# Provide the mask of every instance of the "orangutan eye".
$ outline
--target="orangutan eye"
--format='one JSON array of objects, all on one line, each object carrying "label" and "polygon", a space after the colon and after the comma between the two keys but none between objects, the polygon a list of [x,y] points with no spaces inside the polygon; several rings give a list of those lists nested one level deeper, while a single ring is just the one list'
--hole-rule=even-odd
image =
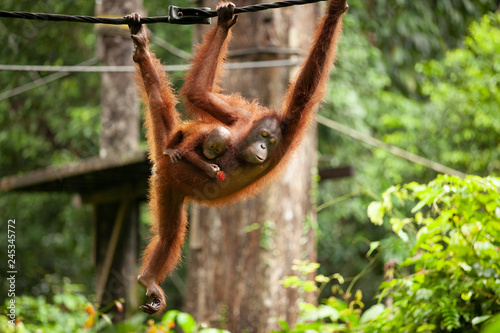
[{"label": "orangutan eye", "polygon": [[215,151],[218,155],[221,151],[221,148],[217,147],[215,150]]},{"label": "orangutan eye", "polygon": [[268,137],[269,136],[269,132],[265,131],[263,131],[262,134],[263,137]]},{"label": "orangutan eye", "polygon": [[278,140],[274,137],[270,139],[271,144],[272,143],[274,143]]},{"label": "orangutan eye", "polygon": [[210,144],[209,147],[209,149],[213,150],[215,147],[215,145],[214,144]]}]

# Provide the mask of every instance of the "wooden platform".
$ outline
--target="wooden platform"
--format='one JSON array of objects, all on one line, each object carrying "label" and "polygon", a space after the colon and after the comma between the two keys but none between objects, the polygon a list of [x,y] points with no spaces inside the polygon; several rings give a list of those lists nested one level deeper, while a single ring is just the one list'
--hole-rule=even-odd
[{"label": "wooden platform", "polygon": [[59,167],[49,167],[21,174],[4,177],[0,179],[0,189],[4,191],[59,192],[79,193],[83,195],[90,195],[118,188],[122,185],[130,187],[134,187],[146,190],[151,167],[145,152],[139,151],[125,155],[103,158],[95,157]]}]

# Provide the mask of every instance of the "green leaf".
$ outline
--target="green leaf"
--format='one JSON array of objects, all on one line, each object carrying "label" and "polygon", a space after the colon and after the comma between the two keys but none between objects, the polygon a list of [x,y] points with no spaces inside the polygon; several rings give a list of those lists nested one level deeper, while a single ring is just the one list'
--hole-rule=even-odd
[{"label": "green leaf", "polygon": [[366,257],[370,257],[370,256],[373,252],[374,251],[380,246],[380,241],[375,241],[370,243],[370,248],[366,255]]},{"label": "green leaf", "polygon": [[485,205],[486,209],[489,213],[494,213],[496,208],[498,207],[498,203],[495,201],[491,201]]},{"label": "green leaf", "polygon": [[111,320],[107,314],[102,314],[101,317],[109,326],[112,326],[113,324]]},{"label": "green leaf", "polygon": [[325,276],[321,274],[315,277],[315,281],[319,283],[328,283],[330,280],[330,278]]},{"label": "green leaf", "polygon": [[469,272],[471,271],[472,267],[466,263],[464,262],[459,262],[459,265],[464,271]]},{"label": "green leaf", "polygon": [[178,314],[181,313],[180,311],[176,310],[168,310],[163,316],[161,321],[164,323],[167,323],[173,321],[175,322],[175,319]]},{"label": "green leaf", "polygon": [[278,322],[285,332],[290,330],[290,328],[288,324],[285,320],[279,320]]},{"label": "green leaf", "polygon": [[398,235],[403,241],[403,242],[407,243],[409,241],[409,237],[407,233],[406,233],[402,230],[401,230],[397,233]]},{"label": "green leaf", "polygon": [[414,275],[414,280],[420,284],[423,284],[425,280],[425,274],[422,274],[418,273]]},{"label": "green leaf", "polygon": [[324,319],[328,318],[333,322],[337,321],[340,317],[340,312],[335,309],[327,305],[320,305],[318,308],[318,316],[320,319]]},{"label": "green leaf", "polygon": [[333,278],[338,280],[339,284],[343,284],[345,281],[344,277],[340,274],[339,273],[335,273],[333,276]]},{"label": "green leaf", "polygon": [[185,333],[197,332],[197,325],[193,317],[190,315],[186,313],[181,312],[177,314],[176,319],[177,324],[182,328]]},{"label": "green leaf", "polygon": [[465,301],[469,301],[471,298],[473,294],[470,290],[468,293],[461,293],[461,298]]},{"label": "green leaf", "polygon": [[385,212],[385,208],[381,202],[375,201],[370,203],[367,209],[367,212],[368,216],[373,224],[378,225],[382,225],[383,221],[383,217]]},{"label": "green leaf", "polygon": [[331,306],[322,304],[316,308],[312,307],[306,310],[300,317],[300,322],[315,321],[327,319],[331,320],[332,322],[336,322],[340,317],[340,312]]},{"label": "green leaf", "polygon": [[417,331],[418,333],[423,332],[434,332],[436,328],[436,325],[432,324],[424,324],[417,328]]},{"label": "green leaf", "polygon": [[298,288],[301,284],[302,282],[298,276],[287,276],[283,278],[285,279],[279,281],[279,283],[283,285],[286,288]]},{"label": "green leaf", "polygon": [[303,282],[302,283],[302,287],[305,292],[311,292],[319,290],[314,281],[305,281]]},{"label": "green leaf", "polygon": [[487,323],[483,326],[482,325],[482,329],[481,333],[496,333],[500,332],[500,315],[496,314],[494,318],[493,318]]},{"label": "green leaf", "polygon": [[472,322],[471,320],[472,325],[476,325],[484,322],[492,317],[492,315],[486,315],[482,316],[479,316],[472,319]]},{"label": "green leaf", "polygon": [[414,213],[418,211],[422,208],[427,204],[429,199],[430,199],[430,196],[426,196],[424,199],[420,200],[416,206],[411,210],[411,213]]},{"label": "green leaf", "polygon": [[374,305],[365,311],[362,315],[360,319],[360,323],[366,323],[372,321],[376,319],[385,311],[385,307],[384,305],[379,303]]},{"label": "green leaf", "polygon": [[260,224],[256,222],[257,223],[253,223],[244,227],[244,232],[248,233],[254,231],[254,230],[258,230],[260,228]]}]

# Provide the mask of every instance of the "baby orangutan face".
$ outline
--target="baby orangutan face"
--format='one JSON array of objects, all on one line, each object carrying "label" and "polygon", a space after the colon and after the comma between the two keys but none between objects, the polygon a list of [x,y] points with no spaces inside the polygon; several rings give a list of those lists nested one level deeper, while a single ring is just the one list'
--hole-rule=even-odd
[{"label": "baby orangutan face", "polygon": [[230,131],[223,127],[215,127],[210,133],[207,137],[203,145],[203,153],[207,159],[213,159],[220,155],[226,148],[230,140]]}]

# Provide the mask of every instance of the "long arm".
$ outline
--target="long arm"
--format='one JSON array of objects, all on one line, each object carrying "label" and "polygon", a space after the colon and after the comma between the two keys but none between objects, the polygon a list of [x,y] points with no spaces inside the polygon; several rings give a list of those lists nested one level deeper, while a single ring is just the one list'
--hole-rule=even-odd
[{"label": "long arm", "polygon": [[234,9],[234,5],[230,3],[226,3],[217,7],[218,19],[217,25],[206,35],[202,44],[198,49],[194,58],[192,67],[186,77],[182,93],[185,97],[187,110],[201,119],[207,118],[207,114],[212,117],[227,125],[231,125],[247,111],[232,106],[225,102],[217,93],[219,89],[215,83],[220,71],[220,66],[227,51],[227,45],[231,35],[230,29],[236,22],[237,16],[233,15]]},{"label": "long arm", "polygon": [[317,29],[312,47],[303,65],[295,82],[290,88],[284,100],[283,131],[283,143],[286,147],[293,143],[291,141],[300,139],[303,133],[307,128],[314,113],[314,106],[323,99],[330,70],[333,65],[336,52],[337,43],[340,36],[342,25],[342,15],[347,11],[348,7],[346,0],[331,0],[326,13]]},{"label": "long arm", "polygon": [[150,156],[154,162],[161,155],[169,137],[179,124],[178,114],[175,110],[175,106],[178,102],[164,72],[160,62],[149,49],[148,44],[148,37],[144,25],[140,24],[140,16],[132,13],[129,17],[135,20],[138,23],[130,25],[131,37],[134,42],[134,54],[133,58],[140,76],[139,84],[144,102],[147,103],[149,111],[146,114],[146,122],[148,145],[151,150]]},{"label": "long arm", "polygon": [[220,170],[219,166],[215,164],[209,163],[203,160],[199,155],[194,152],[190,150],[187,150],[182,156],[186,159],[185,160],[194,165],[205,172],[209,177],[214,178],[218,175],[217,174]]}]

